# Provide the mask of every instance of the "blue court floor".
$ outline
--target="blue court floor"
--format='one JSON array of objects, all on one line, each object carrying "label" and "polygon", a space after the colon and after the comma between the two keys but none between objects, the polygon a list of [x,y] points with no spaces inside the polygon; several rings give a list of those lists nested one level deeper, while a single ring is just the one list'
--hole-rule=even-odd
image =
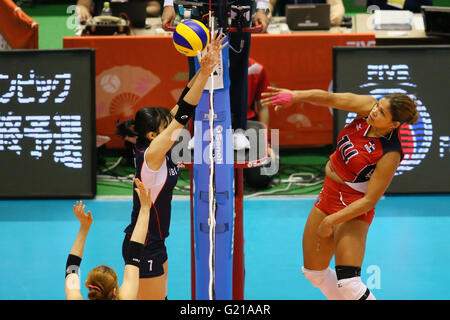
[{"label": "blue court floor", "polygon": [[[378,299],[396,300],[401,299],[433,300],[450,299],[450,273],[446,271],[450,262],[450,195],[410,195],[406,196],[388,196],[380,200],[368,237],[365,260],[361,272],[362,278]],[[64,299],[64,270],[67,257],[79,228],[79,224],[72,212],[73,200],[26,200],[16,201],[2,200],[0,204],[0,250],[1,254],[0,273],[1,277],[0,300]],[[323,299],[322,294],[301,275],[301,239],[306,218],[313,204],[314,198],[273,198],[269,199],[249,199],[244,201],[245,267],[245,298],[261,300],[284,300]],[[121,255],[123,229],[128,225],[131,208],[131,199],[113,200],[85,200],[86,207],[93,212],[94,221],[86,244],[81,270],[82,283],[86,280],[87,272],[99,264],[106,264],[114,268],[122,280],[123,262]],[[169,264],[168,299],[190,299],[190,260],[189,201],[174,199],[173,204],[171,234],[167,240]],[[87,292],[83,286],[82,293],[86,298]]]}]

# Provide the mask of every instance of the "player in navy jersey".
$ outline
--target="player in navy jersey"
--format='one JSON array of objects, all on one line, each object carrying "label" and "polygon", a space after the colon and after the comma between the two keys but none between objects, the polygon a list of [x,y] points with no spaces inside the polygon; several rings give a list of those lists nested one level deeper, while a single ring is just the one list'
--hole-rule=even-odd
[{"label": "player in navy jersey", "polygon": [[[360,273],[365,251],[366,236],[374,215],[374,208],[389,185],[403,156],[399,136],[398,129],[402,123],[412,124],[419,120],[415,102],[405,94],[397,93],[390,94],[378,100],[371,96],[348,93],[332,93],[321,90],[292,90],[272,88],[273,92],[263,94],[262,105],[267,106],[284,107],[302,101],[320,106],[331,107],[357,113],[357,117],[341,131],[338,138],[336,151],[332,154],[325,168],[326,174],[324,185],[308,217],[303,234],[303,274],[314,286],[319,288],[328,299],[365,300],[374,300],[374,296],[361,280]],[[335,258],[335,271],[328,267],[334,254]]]},{"label": "player in navy jersey", "polygon": [[[147,300],[161,300],[167,298],[167,276],[168,266],[165,239],[169,234],[172,193],[177,182],[178,172],[177,164],[172,161],[170,151],[179,134],[179,130],[185,126],[194,113],[208,79],[219,60],[220,51],[226,46],[224,34],[217,34],[211,42],[205,55],[200,62],[200,68],[184,90],[177,104],[171,111],[161,107],[149,107],[141,109],[136,113],[135,118],[118,125],[116,132],[127,140],[132,141],[130,137],[137,137],[134,151],[135,155],[136,177],[142,180],[146,188],[150,188],[153,202],[150,213],[150,219],[147,237],[140,265],[140,275],[138,299]],[[133,207],[130,225],[125,230],[126,235],[123,244],[123,256],[127,255],[129,236],[133,231],[140,206],[136,192],[133,196]]]}]

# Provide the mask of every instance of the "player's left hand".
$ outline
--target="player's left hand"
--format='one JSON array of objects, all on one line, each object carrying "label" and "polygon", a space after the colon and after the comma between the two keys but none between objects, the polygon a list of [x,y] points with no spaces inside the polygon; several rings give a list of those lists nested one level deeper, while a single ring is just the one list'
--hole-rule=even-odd
[{"label": "player's left hand", "polygon": [[73,211],[75,215],[79,221],[82,227],[89,229],[93,221],[91,211],[88,211],[86,215],[85,212],[85,205],[81,202],[83,201],[77,201],[75,205],[73,207]]},{"label": "player's left hand", "polygon": [[226,39],[226,35],[221,32],[216,32],[213,36],[209,45],[208,45],[206,54],[202,57],[198,56],[199,63],[202,71],[209,75],[213,70],[219,61],[221,51],[225,48],[228,42],[223,43]]},{"label": "player's left hand", "polygon": [[275,111],[283,107],[288,107],[294,104],[293,96],[293,92],[291,90],[273,87],[269,86],[267,89],[271,91],[261,93],[262,100],[261,98],[260,102],[263,107],[274,107]]}]

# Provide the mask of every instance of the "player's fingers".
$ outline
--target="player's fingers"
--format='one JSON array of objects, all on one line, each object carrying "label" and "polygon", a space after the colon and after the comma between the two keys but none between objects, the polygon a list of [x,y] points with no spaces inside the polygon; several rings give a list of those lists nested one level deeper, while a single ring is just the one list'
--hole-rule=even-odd
[{"label": "player's fingers", "polygon": [[219,50],[222,50],[224,48],[228,45],[228,41],[226,42],[220,46]]},{"label": "player's fingers", "polygon": [[280,92],[264,92],[260,94],[262,95],[261,96],[265,98],[274,96],[278,94]]},{"label": "player's fingers", "polygon": [[275,91],[277,93],[283,90],[284,89],[276,88],[278,87],[268,86],[267,89],[273,91]]}]

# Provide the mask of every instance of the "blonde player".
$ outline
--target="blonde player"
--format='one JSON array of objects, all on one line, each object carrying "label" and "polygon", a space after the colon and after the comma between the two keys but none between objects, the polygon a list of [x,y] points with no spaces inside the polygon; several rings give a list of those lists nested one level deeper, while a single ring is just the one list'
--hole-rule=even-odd
[{"label": "blonde player", "polygon": [[[135,300],[137,296],[139,284],[139,265],[147,231],[149,219],[151,202],[151,190],[146,190],[143,184],[139,179],[135,179],[135,190],[140,199],[141,209],[129,243],[129,253],[126,259],[125,264],[124,278],[122,284],[119,289],[117,275],[112,268],[102,265],[95,268],[89,272],[85,285],[89,289],[88,298],[91,300]],[[90,210],[85,215],[85,206],[81,201],[77,201],[72,210],[80,223],[80,228],[66,263],[65,292],[67,300],[83,300],[80,290],[79,268],[82,260],[85,243],[93,219]]]}]

